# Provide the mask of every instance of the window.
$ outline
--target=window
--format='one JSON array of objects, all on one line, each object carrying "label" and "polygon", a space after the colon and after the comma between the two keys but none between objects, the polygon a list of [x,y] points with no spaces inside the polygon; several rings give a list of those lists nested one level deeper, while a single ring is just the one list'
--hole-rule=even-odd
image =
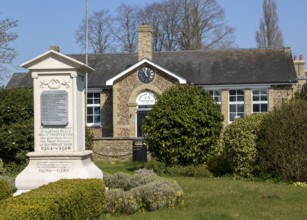
[{"label": "window", "polygon": [[242,89],[237,89],[233,90],[229,90],[229,123],[233,122],[236,119],[244,116],[245,109],[244,106],[244,90]]},{"label": "window", "polygon": [[263,112],[267,112],[268,110],[268,90],[266,89],[254,89],[252,92],[252,112],[254,113]]},{"label": "window", "polygon": [[210,90],[208,91],[211,96],[216,102],[218,104],[221,106],[221,90]]},{"label": "window", "polygon": [[98,92],[88,92],[87,97],[87,125],[90,126],[98,126],[101,124],[100,113],[100,93]]}]

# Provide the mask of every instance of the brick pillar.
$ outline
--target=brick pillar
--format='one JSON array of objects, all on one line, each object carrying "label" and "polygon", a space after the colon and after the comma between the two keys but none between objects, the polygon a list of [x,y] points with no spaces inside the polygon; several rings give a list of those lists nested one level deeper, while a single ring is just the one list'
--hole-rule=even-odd
[{"label": "brick pillar", "polygon": [[139,61],[145,58],[152,60],[152,31],[153,31],[151,26],[145,23],[138,27],[138,59]]},{"label": "brick pillar", "polygon": [[245,106],[245,115],[250,115],[252,112],[252,102],[251,104],[252,100],[251,102],[252,98],[252,90],[249,88],[244,90]]},{"label": "brick pillar", "polygon": [[224,117],[224,126],[225,128],[228,124],[228,89],[222,89],[222,103],[221,110]]}]

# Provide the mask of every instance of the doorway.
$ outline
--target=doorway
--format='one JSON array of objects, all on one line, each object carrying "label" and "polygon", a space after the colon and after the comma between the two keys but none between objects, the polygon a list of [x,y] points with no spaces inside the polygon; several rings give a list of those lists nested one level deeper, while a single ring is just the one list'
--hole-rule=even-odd
[{"label": "doorway", "polygon": [[151,92],[146,91],[146,92],[141,93],[137,98],[136,103],[137,103],[136,120],[136,136],[139,137],[143,137],[142,126],[144,120],[149,111],[151,110],[153,105],[154,105],[156,100],[154,94]]}]

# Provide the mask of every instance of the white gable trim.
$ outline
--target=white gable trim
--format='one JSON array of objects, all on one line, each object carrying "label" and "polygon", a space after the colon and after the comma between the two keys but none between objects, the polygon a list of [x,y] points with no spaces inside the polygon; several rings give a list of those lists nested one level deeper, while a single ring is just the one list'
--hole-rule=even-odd
[{"label": "white gable trim", "polygon": [[53,50],[50,50],[46,52],[24,63],[20,65],[22,67],[27,69],[31,69],[31,67],[49,57],[58,57],[68,61],[72,63],[75,67],[83,70],[86,72],[92,72],[96,70],[87,65],[83,63],[68,56],[62,54]]},{"label": "white gable trim", "polygon": [[146,58],[143,59],[132,66],[126,69],[120,73],[110,79],[106,81],[106,85],[108,86],[112,86],[115,80],[116,80],[127,74],[145,63],[146,63],[167,74],[175,78],[179,81],[180,84],[186,84],[187,82],[187,80],[179,76],[164,68],[156,64],[150,60]]}]

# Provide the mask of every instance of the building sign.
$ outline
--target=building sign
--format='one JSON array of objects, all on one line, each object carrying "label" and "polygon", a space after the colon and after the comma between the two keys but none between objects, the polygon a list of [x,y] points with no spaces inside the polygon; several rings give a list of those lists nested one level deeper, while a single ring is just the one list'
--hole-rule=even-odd
[{"label": "building sign", "polygon": [[136,101],[137,103],[137,105],[154,105],[156,100],[155,97],[155,95],[151,92],[144,92],[142,93],[138,96]]}]

